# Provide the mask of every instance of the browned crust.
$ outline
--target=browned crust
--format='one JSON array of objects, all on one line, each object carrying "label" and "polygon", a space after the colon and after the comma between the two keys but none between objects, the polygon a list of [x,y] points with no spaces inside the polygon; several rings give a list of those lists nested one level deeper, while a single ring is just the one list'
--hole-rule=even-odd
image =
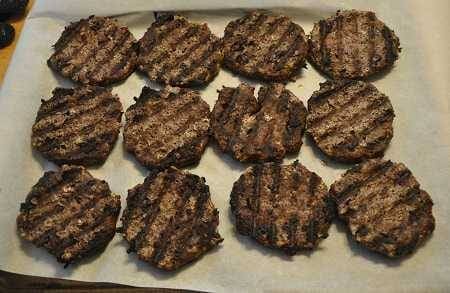
[{"label": "browned crust", "polygon": [[224,87],[219,93],[218,99],[212,112],[212,129],[214,137],[222,151],[228,153],[241,162],[250,162],[280,160],[287,154],[298,152],[302,144],[302,137],[305,126],[306,110],[302,102],[281,84],[272,84],[261,88],[258,94],[258,101],[253,95],[254,88],[244,83],[237,88]]},{"label": "browned crust", "polygon": [[171,165],[179,167],[190,165],[199,161],[209,140],[210,122],[210,115],[209,106],[200,96],[198,92],[188,89],[167,87],[160,91],[156,91],[144,86],[140,96],[133,105],[126,110],[126,123],[124,131],[124,144],[127,150],[134,155],[139,162],[148,168],[155,168],[162,169]]},{"label": "browned crust", "polygon": [[325,74],[334,79],[360,79],[365,78],[392,67],[394,63],[398,58],[401,50],[399,40],[395,33],[376,17],[374,13],[367,11],[348,10],[346,11],[338,11],[336,15],[316,23],[309,37],[309,60]]},{"label": "browned crust", "polygon": [[343,80],[345,81],[328,81],[320,84],[320,89],[314,93],[308,101],[308,113],[306,130],[320,150],[328,156],[338,161],[352,163],[383,155],[393,136],[393,120],[395,116],[393,108],[388,97],[377,90],[372,84],[361,81]]},{"label": "browned crust", "polygon": [[356,242],[371,250],[390,257],[400,257],[411,253],[419,247],[432,233],[435,227],[435,220],[432,214],[433,203],[428,193],[421,189],[419,184],[410,171],[404,164],[378,159],[371,159],[349,170],[330,187],[330,195],[336,203],[338,215],[348,226],[350,232]]},{"label": "browned crust", "polygon": [[300,69],[304,66],[308,50],[308,46],[303,29],[285,16],[272,15],[267,12],[257,11],[253,11],[241,18],[231,22],[227,25],[223,39],[225,56],[224,61],[224,66],[237,73],[248,77],[260,79],[273,82],[277,81],[281,82],[290,79],[297,74]]},{"label": "browned crust", "polygon": [[247,169],[233,185],[230,201],[232,213],[235,217],[235,225],[239,233],[251,237],[261,244],[273,248],[280,249],[290,256],[301,250],[316,248],[320,240],[327,237],[333,214],[333,210],[328,197],[327,187],[319,176],[295,161],[292,165],[281,165],[277,163],[266,163],[253,166]]},{"label": "browned crust", "polygon": [[223,59],[222,46],[221,40],[212,33],[206,24],[198,24],[192,23],[183,17],[171,15],[163,15],[158,18],[148,29],[139,42],[138,68],[148,76],[150,80],[174,86],[187,87],[204,85],[209,83],[218,73]]},{"label": "browned crust", "polygon": [[136,49],[136,40],[129,30],[125,27],[119,25],[116,20],[105,17],[90,16],[88,19],[82,19],[67,26],[58,40],[54,45],[55,51],[47,61],[48,65],[63,76],[70,78],[74,81],[83,84],[108,85],[126,79],[135,69],[137,56]]},{"label": "browned crust", "polygon": [[171,167],[161,172],[153,172],[145,179],[144,183],[140,184],[129,190],[127,201],[127,207],[122,215],[123,233],[124,237],[130,245],[129,251],[135,251],[139,258],[161,269],[170,271],[175,270],[199,258],[205,253],[218,245],[223,240],[217,231],[219,222],[218,211],[211,202],[209,188],[205,183],[204,178]]},{"label": "browned crust", "polygon": [[24,239],[31,242],[37,246],[46,248],[50,253],[56,256],[58,261],[67,265],[104,248],[115,235],[116,223],[120,210],[120,196],[112,194],[106,182],[95,178],[85,169],[80,166],[73,166],[63,165],[60,170],[46,172],[33,188],[20,208],[20,213],[17,218],[17,226],[20,236]]},{"label": "browned crust", "polygon": [[102,164],[110,153],[118,137],[121,125],[122,106],[117,95],[113,95],[110,89],[94,86],[82,86],[77,88],[57,88],[52,92],[53,96],[48,100],[43,100],[32,128],[31,142],[33,147],[40,152],[48,159],[59,165],[65,164],[94,165]]}]

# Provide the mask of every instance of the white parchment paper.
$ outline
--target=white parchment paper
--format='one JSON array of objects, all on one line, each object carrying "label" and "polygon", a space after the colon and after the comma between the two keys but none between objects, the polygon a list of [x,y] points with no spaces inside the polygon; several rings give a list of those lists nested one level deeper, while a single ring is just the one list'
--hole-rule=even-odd
[{"label": "white parchment paper", "polygon": [[[89,0],[63,1],[38,0],[28,18],[0,93],[0,269],[27,274],[90,281],[107,281],[132,285],[182,288],[224,292],[323,291],[353,292],[370,291],[393,292],[448,292],[450,288],[450,193],[450,168],[449,49],[449,1],[233,1],[140,1],[136,0],[124,1]],[[432,238],[412,256],[401,260],[389,260],[364,250],[348,239],[345,228],[339,224],[332,224],[329,238],[322,241],[317,251],[288,258],[271,250],[259,246],[249,239],[236,234],[231,220],[228,201],[232,185],[246,166],[220,153],[214,143],[210,143],[199,165],[188,170],[205,178],[210,186],[213,201],[220,211],[220,232],[225,239],[221,247],[212,251],[196,262],[174,273],[164,273],[138,260],[135,255],[126,253],[126,244],[118,234],[102,254],[65,269],[47,252],[19,239],[16,233],[15,221],[20,203],[44,171],[56,168],[30,148],[30,133],[41,98],[48,99],[54,86],[70,87],[72,83],[55,75],[45,64],[52,51],[51,47],[67,24],[92,14],[115,16],[139,38],[153,21],[153,10],[191,10],[183,13],[193,21],[207,22],[214,33],[221,36],[227,23],[243,14],[243,7],[276,7],[275,11],[289,15],[309,33],[315,21],[332,15],[338,9],[367,9],[373,11],[394,30],[400,38],[403,50],[399,60],[390,72],[373,81],[376,86],[390,97],[395,110],[394,137],[385,157],[406,164],[433,199],[437,226]],[[121,194],[123,208],[128,189],[143,181],[148,172],[123,150],[121,135],[111,155],[103,166],[90,169],[94,176],[107,180],[113,192]],[[304,138],[304,144],[299,154],[285,159],[286,163],[298,158],[300,162],[320,175],[329,186],[350,166],[332,163],[320,155],[308,139]],[[305,102],[324,78],[308,65],[296,81],[286,86]],[[145,84],[156,87],[142,75],[135,73],[124,82],[113,87],[113,92],[119,95],[126,110]],[[216,90],[224,86],[237,86],[241,79],[223,70],[201,94],[212,108],[217,97]]]}]

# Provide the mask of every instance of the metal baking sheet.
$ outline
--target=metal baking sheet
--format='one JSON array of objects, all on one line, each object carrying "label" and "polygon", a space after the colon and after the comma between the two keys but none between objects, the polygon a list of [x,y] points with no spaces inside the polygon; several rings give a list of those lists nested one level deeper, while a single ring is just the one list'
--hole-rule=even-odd
[{"label": "metal baking sheet", "polygon": [[[28,18],[0,93],[0,269],[32,275],[91,281],[107,281],[132,285],[195,289],[220,292],[303,291],[382,291],[387,292],[450,291],[450,209],[450,171],[449,46],[449,1],[433,1],[433,5],[423,1],[140,1],[62,1],[38,0]],[[135,255],[126,253],[126,244],[118,234],[102,254],[65,269],[47,252],[20,240],[16,232],[15,221],[20,203],[44,171],[56,168],[30,148],[30,133],[41,98],[49,98],[53,87],[60,86],[70,87],[72,83],[55,75],[45,64],[52,51],[51,47],[67,24],[92,14],[113,16],[129,27],[136,37],[140,38],[153,20],[153,10],[191,10],[181,12],[193,21],[207,22],[213,32],[220,36],[229,21],[240,16],[250,7],[265,7],[289,15],[309,33],[315,21],[334,14],[337,9],[364,9],[373,11],[394,30],[400,38],[403,51],[393,70],[371,81],[390,97],[395,110],[394,137],[385,157],[405,164],[412,170],[424,189],[429,192],[435,204],[433,211],[437,221],[437,227],[431,239],[413,255],[401,260],[389,260],[362,249],[349,239],[343,226],[335,223],[331,226],[329,238],[321,242],[317,250],[289,258],[269,249],[263,248],[247,238],[237,235],[231,220],[229,208],[229,194],[233,183],[247,166],[234,161],[219,151],[214,143],[210,143],[199,165],[188,170],[205,178],[210,187],[213,201],[220,211],[220,232],[225,239],[222,245],[195,262],[174,273],[164,273],[137,259]],[[121,135],[111,155],[103,166],[90,169],[94,176],[107,180],[114,192],[121,195],[124,208],[127,190],[143,180],[148,172],[123,150]],[[308,139],[304,138],[304,144],[299,154],[285,159],[286,163],[296,159],[321,176],[328,186],[350,166],[333,163],[319,154]],[[286,86],[305,102],[324,78],[309,65],[296,80]],[[145,85],[157,87],[140,74],[135,73],[124,82],[113,87],[113,92],[118,94],[126,109]],[[222,85],[237,86],[241,79],[223,69],[215,80],[200,93],[212,108]]]}]

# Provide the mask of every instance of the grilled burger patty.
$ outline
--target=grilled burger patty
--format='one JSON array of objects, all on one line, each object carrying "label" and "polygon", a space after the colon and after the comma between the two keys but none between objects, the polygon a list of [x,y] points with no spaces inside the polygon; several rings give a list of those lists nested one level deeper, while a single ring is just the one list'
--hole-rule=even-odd
[{"label": "grilled burger patty", "polygon": [[122,216],[123,232],[124,237],[130,244],[130,251],[136,252],[139,258],[161,269],[171,271],[197,259],[206,252],[217,246],[223,240],[217,231],[217,227],[219,223],[218,211],[211,202],[209,188],[205,183],[205,179],[189,173],[181,171],[173,167],[169,168],[161,172],[151,172],[144,182],[129,190],[127,200],[127,206]]},{"label": "grilled burger patty", "polygon": [[122,106],[117,95],[113,95],[111,90],[96,86],[83,86],[75,88],[56,88],[53,92],[53,96],[47,101],[43,100],[33,126],[31,139],[33,147],[40,152],[48,159],[58,164],[94,165],[103,163],[111,151],[118,136],[121,126]]},{"label": "grilled burger patty", "polygon": [[320,84],[320,89],[314,93],[308,102],[307,131],[321,151],[330,157],[339,161],[348,162],[356,162],[381,155],[388,146],[393,136],[393,127],[394,111],[388,97],[378,91],[372,84],[361,81],[328,81]]},{"label": "grilled burger patty", "polygon": [[95,178],[83,167],[64,165],[60,170],[45,172],[26,198],[25,202],[21,204],[20,213],[17,218],[17,226],[20,236],[24,239],[33,243],[37,246],[46,248],[51,254],[55,255],[58,261],[67,265],[104,248],[115,235],[116,223],[120,210],[120,196],[112,194],[106,182]]},{"label": "grilled burger patty", "polygon": [[398,57],[401,50],[399,40],[392,30],[377,18],[373,12],[351,10],[347,11],[338,11],[335,16],[322,20],[315,24],[309,38],[309,60],[324,73],[334,79],[356,79],[365,78],[393,66]]},{"label": "grilled burger patty", "polygon": [[390,257],[398,257],[412,252],[431,235],[435,227],[435,221],[431,211],[433,203],[428,193],[421,189],[419,184],[410,171],[404,164],[378,159],[371,159],[349,170],[330,187],[330,195],[336,203],[339,218],[346,222],[352,236],[358,243],[367,248]]},{"label": "grilled burger patty", "polygon": [[215,36],[211,32],[206,24],[195,24],[180,16],[168,15],[161,15],[156,20],[147,31],[139,42],[139,54],[138,59],[139,69],[147,75],[150,80],[169,85],[185,87],[203,85],[207,84],[218,74],[223,58],[221,41]]},{"label": "grilled burger patty", "polygon": [[169,86],[160,91],[156,91],[148,87],[144,87],[140,96],[134,105],[130,106],[126,112],[126,123],[124,131],[124,141],[126,149],[134,155],[140,163],[149,168],[164,168],[171,165],[180,167],[198,162],[209,140],[210,118],[209,105],[202,99],[197,91],[184,88],[173,88]]},{"label": "grilled burger patty", "polygon": [[332,207],[328,198],[328,191],[326,186],[318,175],[308,170],[296,161],[290,165],[281,165],[273,162],[255,165],[247,169],[234,184],[231,194],[231,209],[236,219],[235,224],[239,233],[252,237],[262,245],[280,249],[288,255],[292,255],[303,249],[314,249],[320,240],[327,237],[333,214]]},{"label": "grilled burger patty", "polygon": [[70,24],[64,31],[54,46],[55,51],[47,62],[50,67],[65,77],[70,78],[76,82],[86,84],[107,85],[127,78],[135,69],[137,56],[136,49],[136,40],[127,28],[121,26],[113,19],[103,17],[89,16],[91,17]]},{"label": "grilled burger patty", "polygon": [[305,63],[306,58],[308,51],[308,46],[303,29],[298,25],[292,22],[288,17],[272,15],[268,14],[270,13],[254,11],[241,18],[231,22],[226,27],[223,40],[224,44],[224,65],[232,71],[250,77],[270,81],[285,81],[294,76]]},{"label": "grilled burger patty", "polygon": [[220,92],[212,113],[212,126],[213,134],[221,150],[228,153],[241,162],[280,160],[288,153],[298,152],[302,144],[302,137],[305,126],[306,110],[302,102],[281,84],[273,84],[260,88],[257,101],[253,94],[254,88],[244,83],[237,88],[224,87]]}]

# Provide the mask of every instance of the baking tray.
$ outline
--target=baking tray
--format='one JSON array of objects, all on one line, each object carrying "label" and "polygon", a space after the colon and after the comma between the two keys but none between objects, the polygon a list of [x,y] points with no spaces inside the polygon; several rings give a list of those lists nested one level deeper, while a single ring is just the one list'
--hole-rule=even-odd
[{"label": "baking tray", "polygon": [[[448,1],[436,1],[431,5],[418,1],[375,2],[363,1],[225,1],[126,1],[57,1],[43,0],[37,1],[26,23],[0,93],[0,269],[25,274],[88,281],[111,282],[141,286],[181,288],[223,292],[300,291],[343,291],[347,292],[372,291],[396,292],[407,291],[450,291],[450,234],[449,230],[450,146],[449,74]],[[65,268],[46,252],[20,240],[16,232],[15,221],[20,203],[44,171],[56,168],[30,148],[30,133],[41,98],[48,98],[55,86],[73,87],[71,82],[56,75],[47,67],[46,62],[52,51],[51,47],[67,24],[92,14],[113,16],[130,28],[136,38],[140,38],[154,19],[152,11],[190,9],[180,13],[197,22],[207,22],[213,32],[220,36],[229,21],[243,15],[245,8],[259,8],[263,7],[288,15],[309,33],[315,21],[333,15],[337,9],[364,9],[374,11],[400,38],[403,49],[400,58],[393,69],[371,81],[390,98],[395,110],[394,137],[385,155],[389,159],[404,163],[410,168],[425,190],[429,192],[435,204],[433,211],[438,224],[432,237],[412,256],[399,260],[390,260],[362,249],[349,239],[344,226],[334,223],[329,232],[330,236],[313,252],[287,257],[275,251],[261,247],[251,240],[236,233],[230,217],[229,196],[233,183],[248,165],[238,163],[220,152],[214,143],[210,143],[200,163],[188,170],[205,178],[210,187],[213,201],[220,211],[219,231],[225,239],[222,245],[195,262],[174,273],[164,273],[137,259],[135,255],[126,253],[127,245],[118,234],[102,254]],[[148,172],[123,150],[121,135],[111,155],[103,166],[89,169],[95,177],[107,180],[113,192],[121,195],[123,208],[128,189],[141,182]],[[323,157],[314,147],[309,139],[305,138],[299,154],[285,159],[285,164],[297,159],[308,168],[321,176],[328,186],[351,166],[334,163]],[[309,65],[295,81],[286,86],[306,103],[307,99],[325,78]],[[140,74],[135,73],[124,82],[113,86],[113,92],[118,94],[125,109],[131,104],[144,85],[158,87]],[[216,79],[201,91],[202,96],[212,107],[222,86],[236,86],[243,80],[222,69]]]}]

